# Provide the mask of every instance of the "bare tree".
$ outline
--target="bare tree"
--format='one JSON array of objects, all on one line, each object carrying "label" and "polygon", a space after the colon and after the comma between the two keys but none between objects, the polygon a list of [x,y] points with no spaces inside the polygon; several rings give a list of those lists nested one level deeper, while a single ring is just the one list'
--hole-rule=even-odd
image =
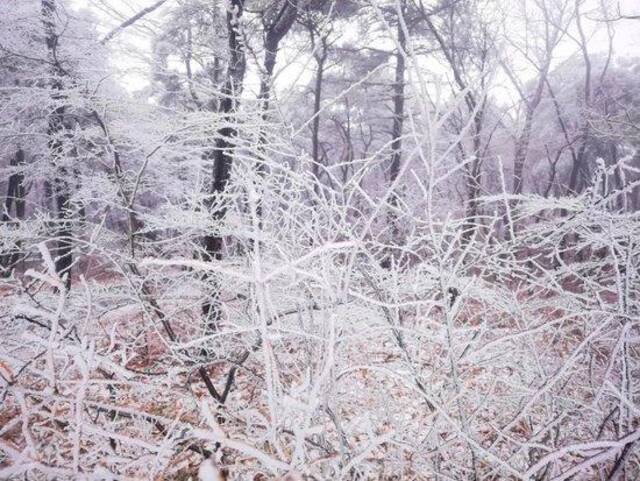
[{"label": "bare tree", "polygon": [[[23,149],[19,147],[16,151],[15,156],[11,158],[10,167],[20,169],[11,174],[8,179],[7,194],[5,198],[4,209],[2,216],[2,222],[5,223],[11,220],[17,223],[24,219],[25,213],[25,177],[23,172],[25,161],[25,154]],[[16,252],[10,253],[0,256],[0,265],[8,275],[13,267],[20,258],[20,242],[15,245]],[[11,217],[11,211],[13,205],[15,216]]]},{"label": "bare tree", "polygon": [[[233,115],[237,108],[246,68],[245,50],[241,36],[241,22],[244,6],[244,0],[233,0],[230,9],[227,13],[228,50],[229,58],[224,86],[219,104],[218,113],[221,118],[222,127],[217,131],[215,138],[215,146],[211,155],[213,162],[213,168],[210,189],[210,200],[208,205],[211,215],[215,221],[220,222],[225,217],[226,209],[225,204],[212,208],[214,200],[218,200],[225,191],[229,178],[233,161],[234,138],[237,132],[234,122]],[[214,281],[214,291],[202,306],[202,311],[205,317],[205,323],[209,332],[215,332],[218,328],[218,324],[221,315],[219,305],[219,291]],[[223,250],[223,238],[221,234],[209,234],[204,237],[205,261],[215,261],[221,259]]]},{"label": "bare tree", "polygon": [[[471,159],[465,164],[467,193],[466,222],[463,228],[465,243],[473,236],[479,222],[479,207],[478,200],[482,187],[482,167],[485,149],[484,141],[486,94],[484,87],[489,63],[489,51],[492,42],[487,26],[480,22],[476,25],[478,29],[475,48],[471,44],[466,47],[475,54],[472,64],[477,64],[478,78],[466,78],[471,69],[467,65],[468,52],[458,49],[458,33],[457,22],[467,17],[473,6],[472,2],[468,4],[461,2],[451,2],[435,11],[443,17],[443,29],[436,26],[434,17],[420,1],[420,14],[440,49],[452,74],[458,91],[463,95],[468,114],[473,119],[471,136],[472,148]],[[466,34],[473,39],[474,34],[470,31]]]},{"label": "bare tree", "polygon": [[64,164],[65,152],[63,142],[65,114],[66,112],[65,97],[63,93],[63,79],[69,75],[61,64],[58,55],[59,36],[56,29],[56,0],[42,0],[42,20],[44,27],[48,61],[51,68],[51,99],[52,111],[48,114],[47,125],[48,146],[52,165],[56,172],[55,177],[52,182],[57,218],[55,237],[57,244],[55,251],[55,258],[56,272],[61,276],[65,276],[65,285],[68,290],[71,285],[71,269],[73,262],[73,236],[71,220],[72,216],[71,193],[69,181],[69,172]]}]

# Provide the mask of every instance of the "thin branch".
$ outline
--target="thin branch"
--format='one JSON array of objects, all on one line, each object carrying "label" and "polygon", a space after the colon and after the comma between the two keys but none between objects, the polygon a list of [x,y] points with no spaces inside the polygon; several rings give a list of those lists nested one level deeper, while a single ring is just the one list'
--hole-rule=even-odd
[{"label": "thin branch", "polygon": [[136,23],[140,19],[156,10],[168,1],[166,0],[158,0],[157,2],[150,6],[143,9],[139,12],[123,22],[118,26],[109,32],[100,42],[100,44],[104,45],[118,35],[125,29],[130,26]]}]

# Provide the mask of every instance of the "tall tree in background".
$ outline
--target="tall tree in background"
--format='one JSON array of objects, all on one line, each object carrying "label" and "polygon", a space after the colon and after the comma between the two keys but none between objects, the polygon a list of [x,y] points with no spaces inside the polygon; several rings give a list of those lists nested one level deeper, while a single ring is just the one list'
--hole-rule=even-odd
[{"label": "tall tree in background", "polygon": [[[534,119],[548,85],[548,78],[556,49],[565,34],[566,28],[572,17],[571,0],[560,2],[549,2],[545,1],[537,2],[533,10],[526,3],[518,4],[518,11],[524,17],[522,30],[522,34],[512,36],[507,41],[514,44],[516,52],[522,52],[522,61],[535,71],[535,78],[529,82],[533,87],[528,89],[523,84],[512,64],[513,59],[503,59],[500,63],[518,94],[524,111],[524,117],[515,141],[513,163],[512,192],[517,197],[524,192],[525,179],[524,172],[530,146]],[[517,201],[510,203],[510,208],[513,212],[511,216],[505,215],[505,224],[513,222],[504,230],[508,238],[519,225],[513,218],[517,216]],[[513,9],[511,4],[506,8]],[[511,15],[507,11],[507,18]]]},{"label": "tall tree in background", "polygon": [[[10,221],[19,222],[24,219],[25,213],[25,178],[23,169],[25,165],[25,151],[19,146],[9,165],[17,170],[11,173],[8,180],[7,193],[5,198],[4,209],[2,213],[2,224]],[[0,266],[4,271],[3,273],[9,274],[20,257],[20,243],[17,242],[15,248],[16,252],[10,253],[0,256]],[[11,215],[12,206],[14,206],[14,216]]]},{"label": "tall tree in background", "polygon": [[271,96],[273,76],[276,64],[278,51],[282,40],[291,29],[297,17],[300,4],[303,0],[278,0],[280,1],[269,2],[267,7],[260,13],[263,29],[264,62],[262,67],[260,89],[258,98],[261,102],[263,111],[266,113],[269,109],[269,104]]},{"label": "tall tree in background", "polygon": [[173,6],[165,15],[160,29],[154,37],[152,46],[154,56],[152,94],[162,105],[175,106],[188,111],[197,110],[215,112],[219,109],[220,94],[224,87],[226,79],[225,75],[229,52],[226,13],[223,3],[198,0],[190,0]]},{"label": "tall tree in background", "polygon": [[468,243],[480,223],[478,198],[482,190],[482,167],[486,150],[485,113],[487,95],[486,83],[492,63],[491,52],[493,41],[489,26],[482,18],[482,0],[460,2],[447,2],[431,13],[420,1],[418,12],[429,30],[453,77],[456,91],[463,96],[467,114],[471,119],[471,152],[467,154],[463,145],[460,144],[465,164],[467,199],[465,213],[465,224],[463,228],[463,240]]},{"label": "tall tree in background", "polygon": [[569,192],[578,193],[581,189],[581,180],[583,181],[582,186],[586,185],[585,156],[591,133],[590,120],[589,116],[591,107],[593,75],[592,63],[589,51],[588,42],[583,25],[583,20],[581,16],[581,7],[585,0],[575,0],[575,22],[578,33],[578,38],[577,42],[583,58],[584,66],[584,75],[583,98],[582,110],[583,114],[580,143],[577,152],[572,168],[568,184],[568,188]]},{"label": "tall tree in background", "polygon": [[[389,180],[391,187],[397,182],[400,172],[402,157],[402,140],[405,111],[405,76],[406,64],[405,60],[406,52],[406,32],[407,27],[405,18],[407,13],[407,0],[400,0],[396,7],[396,25],[397,45],[394,57],[395,62],[393,92],[393,116],[391,133],[392,137],[391,148],[391,158],[389,170]],[[396,209],[399,201],[397,192],[392,188],[389,201],[391,207],[390,214],[390,221],[393,239],[397,242],[400,231],[396,218]]]},{"label": "tall tree in background", "polygon": [[47,131],[49,151],[51,162],[56,171],[52,184],[57,218],[55,236],[57,245],[54,251],[56,271],[61,278],[66,276],[65,281],[67,290],[71,285],[71,274],[70,270],[73,262],[73,236],[71,219],[73,214],[70,200],[71,194],[69,179],[70,174],[64,163],[65,151],[63,141],[65,126],[64,126],[66,107],[63,91],[63,79],[69,76],[61,64],[58,55],[57,11],[56,0],[42,0],[42,18],[49,64],[51,69],[50,74],[51,101],[52,109],[47,118]]},{"label": "tall tree in background", "polygon": [[[337,93],[338,89],[347,88],[349,82],[356,82],[361,72],[377,65],[367,65],[363,50],[354,47],[349,41],[340,38],[340,31],[344,26],[357,19],[363,8],[362,4],[356,1],[321,1],[308,1],[298,16],[298,22],[309,40],[312,58],[314,63],[313,77],[308,87],[311,92],[313,110],[310,115],[310,130],[311,172],[316,181],[315,188],[316,195],[321,195],[325,183],[332,185],[338,182],[346,183],[354,169],[353,162],[356,156],[356,142],[354,138],[352,112],[350,106],[350,95],[345,95],[340,103],[341,107],[330,109],[323,108],[323,100]],[[340,175],[332,173],[328,162],[334,148],[338,156],[335,160],[339,166]],[[329,143],[323,142],[323,130],[328,130],[327,136]],[[361,133],[366,129],[361,123],[356,122]],[[350,56],[351,62],[345,61]],[[354,64],[347,67],[347,63]],[[334,69],[340,70],[334,73]]]},{"label": "tall tree in background", "polygon": [[321,108],[323,85],[330,44],[330,37],[333,31],[332,20],[335,2],[331,2],[327,9],[327,1],[318,8],[313,3],[309,5],[301,12],[299,21],[308,33],[311,44],[312,53],[316,66],[314,75],[313,94],[313,115],[311,137],[312,173],[318,183],[317,189],[319,188],[321,159],[320,154],[320,134]]},{"label": "tall tree in background", "polygon": [[[233,0],[226,15],[228,42],[228,61],[224,84],[220,97],[218,109],[219,121],[222,126],[216,133],[215,140],[215,146],[211,154],[213,168],[210,189],[210,199],[207,206],[214,221],[220,223],[226,215],[226,208],[224,204],[214,206],[214,202],[220,202],[221,196],[225,191],[229,178],[233,161],[234,139],[238,133],[234,123],[233,115],[237,110],[246,68],[246,54],[242,38],[241,23],[244,7],[244,0]],[[202,306],[202,311],[205,317],[205,323],[209,332],[217,330],[221,314],[219,304],[219,294],[217,285],[214,281],[213,291]],[[218,261],[222,258],[223,250],[223,238],[221,233],[212,233],[204,236],[204,261]]]}]

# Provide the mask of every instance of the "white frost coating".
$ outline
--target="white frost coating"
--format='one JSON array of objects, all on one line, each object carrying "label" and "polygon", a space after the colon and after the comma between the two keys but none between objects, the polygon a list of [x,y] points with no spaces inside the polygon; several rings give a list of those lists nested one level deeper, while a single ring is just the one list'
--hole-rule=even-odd
[{"label": "white frost coating", "polygon": [[[149,480],[162,479],[285,481],[352,479],[367,481],[538,479],[639,479],[640,265],[639,60],[593,55],[584,42],[618,30],[616,0],[488,0],[427,2],[388,0],[343,2],[208,0],[170,1],[118,37],[121,47],[145,34],[152,49],[137,62],[151,62],[149,88],[134,97],[116,86],[123,48],[112,59],[95,34],[121,23],[130,2],[60,0],[0,1],[0,398],[0,479]],[[264,41],[282,37],[271,78]],[[248,84],[259,71],[261,96]]]},{"label": "white frost coating", "polygon": [[200,465],[198,471],[198,481],[225,481],[226,479],[221,471],[217,467],[213,459],[209,458],[203,461]]}]

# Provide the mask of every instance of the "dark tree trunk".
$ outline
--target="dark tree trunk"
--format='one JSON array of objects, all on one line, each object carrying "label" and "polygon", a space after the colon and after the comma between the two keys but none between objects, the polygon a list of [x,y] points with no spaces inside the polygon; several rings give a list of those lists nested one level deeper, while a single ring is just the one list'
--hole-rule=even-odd
[{"label": "dark tree trunk", "polygon": [[48,116],[47,123],[48,146],[52,164],[56,170],[53,186],[57,220],[55,229],[56,245],[54,252],[55,266],[57,274],[61,277],[66,276],[65,283],[67,290],[71,288],[71,279],[70,270],[73,262],[70,193],[68,182],[68,173],[65,167],[60,164],[64,155],[61,137],[64,129],[64,119],[66,108],[61,102],[64,96],[60,93],[62,89],[62,78],[68,75],[63,68],[57,56],[57,49],[59,37],[56,31],[55,25],[56,5],[55,0],[42,0],[42,11],[46,45],[49,59],[52,67],[51,71],[52,79],[52,99],[57,106]]},{"label": "dark tree trunk", "polygon": [[[404,29],[400,17],[404,17],[406,10],[406,2],[401,2],[401,11],[399,12],[397,26],[397,39],[399,47],[396,53],[395,77],[393,91],[393,121],[392,126],[391,159],[389,173],[389,180],[391,186],[397,181],[401,169],[402,151],[402,138],[404,119],[405,95],[405,73],[406,67],[405,56],[406,38]],[[395,209],[398,205],[399,201],[398,195],[394,190],[390,194],[390,203],[392,208],[389,215],[389,219],[394,239],[397,239],[400,234]]]},{"label": "dark tree trunk", "polygon": [[474,137],[473,141],[474,159],[467,167],[467,189],[469,198],[466,209],[466,216],[462,237],[465,244],[470,241],[478,227],[479,221],[478,219],[479,211],[478,199],[481,192],[481,168],[482,160],[481,147],[482,115],[480,113],[474,121]]},{"label": "dark tree trunk", "polygon": [[[261,116],[263,122],[267,121],[270,106],[272,82],[279,46],[281,41],[291,28],[296,19],[298,11],[297,6],[298,0],[285,0],[274,19],[269,23],[264,23],[264,42],[265,54],[259,95],[258,98],[261,104],[262,115]],[[258,138],[261,150],[267,141],[265,128],[261,128]],[[266,172],[266,166],[262,161],[257,167],[257,171],[263,176]],[[262,205],[260,202],[257,208],[258,217],[262,218]]]},{"label": "dark tree trunk", "polygon": [[298,0],[285,0],[274,20],[268,24],[264,24],[264,41],[265,55],[263,68],[264,68],[259,95],[259,99],[262,103],[263,118],[266,118],[266,114],[269,108],[270,102],[272,77],[275,68],[280,41],[281,41],[291,28],[297,16],[297,6]]},{"label": "dark tree trunk", "polygon": [[56,234],[57,242],[55,252],[55,268],[57,273],[62,279],[66,274],[65,283],[65,287],[69,290],[71,286],[71,269],[73,261],[73,250],[72,230],[69,189],[68,181],[64,178],[68,175],[65,167],[60,167],[58,174],[59,176],[54,183],[56,192],[55,196],[57,217],[57,221]]},{"label": "dark tree trunk", "polygon": [[[19,220],[23,218],[25,205],[24,196],[24,174],[21,172],[17,172],[9,176],[7,194],[5,201],[5,208],[2,217],[2,222],[7,222],[11,218],[10,214],[14,201],[15,203],[15,218]],[[16,152],[15,157],[11,159],[10,164],[11,167],[23,166],[25,159],[24,151],[20,148]]]},{"label": "dark tree trunk", "polygon": [[569,184],[569,192],[576,193],[581,190],[579,185],[580,177],[583,173],[586,150],[590,134],[589,108],[591,104],[592,76],[592,66],[591,61],[587,47],[587,41],[582,26],[580,15],[580,4],[576,1],[576,22],[580,39],[580,45],[585,67],[585,76],[583,98],[583,122],[580,148],[574,161],[570,175]]},{"label": "dark tree trunk", "polygon": [[[540,72],[533,97],[530,101],[525,98],[522,98],[526,108],[525,121],[521,132],[516,142],[514,158],[513,185],[513,194],[517,196],[522,194],[524,190],[524,169],[528,154],[534,118],[535,113],[543,97],[544,90],[550,65],[551,57],[549,56],[543,68]],[[512,234],[518,230],[519,226],[518,222],[514,222],[512,217],[513,224],[506,229],[506,238],[510,239]],[[518,207],[519,201],[515,200],[510,203],[510,209],[514,212]],[[506,227],[509,218],[505,215],[504,222]]]},{"label": "dark tree trunk", "polygon": [[259,94],[259,98],[262,103],[263,117],[265,117],[270,105],[271,85],[272,78],[275,67],[277,56],[278,42],[268,36],[265,42],[265,56],[263,68],[265,69],[261,81],[261,85]]},{"label": "dark tree trunk", "polygon": [[[579,44],[583,58],[585,69],[585,75],[582,107],[583,111],[580,145],[576,155],[573,159],[573,163],[570,175],[568,187],[568,193],[573,194],[579,193],[586,185],[585,178],[587,147],[591,133],[589,111],[591,103],[592,75],[592,66],[590,56],[587,47],[587,40],[581,23],[580,2],[576,0],[575,6],[576,20],[576,24],[580,40]],[[574,234],[568,234],[563,237],[561,244],[564,252],[562,256],[567,263],[573,254],[572,245],[578,237]],[[561,214],[564,218],[568,213],[565,209],[561,209]]]},{"label": "dark tree trunk", "polygon": [[[318,196],[321,192],[320,177],[321,179],[320,161],[320,127],[321,115],[320,115],[325,68],[328,52],[328,42],[327,35],[317,31],[317,26],[312,19],[304,24],[308,31],[310,38],[313,51],[313,55],[316,62],[316,68],[313,94],[314,98],[312,130],[311,134],[312,152],[312,159],[311,172],[315,180],[314,190]],[[315,37],[319,35],[318,39]]]},{"label": "dark tree trunk", "polygon": [[320,112],[322,96],[322,91],[324,76],[324,68],[327,55],[327,50],[325,42],[323,40],[322,51],[316,58],[317,66],[314,89],[314,105],[312,131],[312,157],[313,161],[312,172],[317,182],[320,182],[320,172],[319,168],[320,164],[319,147],[320,117]]},{"label": "dark tree trunk", "polygon": [[[25,210],[25,205],[24,174],[20,171],[9,175],[7,194],[5,201],[4,211],[2,215],[2,223],[12,220],[11,212],[12,206],[15,206],[15,213],[13,217],[17,222],[24,218]],[[0,257],[0,265],[5,273],[9,274],[14,267],[19,261],[21,257],[20,252],[20,243],[17,242],[14,249],[10,252]],[[16,156],[10,160],[10,167],[20,167],[24,165],[25,159],[25,153],[20,147],[16,152]]]},{"label": "dark tree trunk", "polygon": [[[264,71],[261,80],[261,85],[258,99],[260,100],[262,113],[261,118],[265,125],[269,115],[269,113],[273,75],[277,59],[277,55],[280,42],[292,27],[297,17],[297,6],[298,0],[284,0],[284,1],[275,18],[268,24],[263,22],[265,32],[264,37],[265,58],[263,67]],[[267,166],[265,162],[265,146],[267,143],[267,132],[263,125],[260,129],[258,137],[258,145],[262,160],[257,163],[256,170],[259,175],[265,176],[267,172]],[[256,207],[256,214],[258,219],[260,230],[262,226],[262,221],[263,207],[262,200],[259,200]]]},{"label": "dark tree trunk", "polygon": [[[389,195],[389,202],[390,208],[387,215],[387,222],[390,228],[392,245],[398,244],[400,240],[400,230],[398,225],[397,210],[399,203],[399,196],[394,185],[400,175],[402,156],[402,136],[404,120],[405,92],[405,77],[406,63],[405,58],[406,36],[402,23],[406,10],[406,2],[403,0],[400,4],[400,9],[397,13],[397,39],[398,45],[395,56],[395,74],[393,88],[393,108],[391,152],[389,171],[389,187],[391,191]],[[386,269],[391,267],[394,254],[392,249],[384,255],[380,265]]]},{"label": "dark tree trunk", "polygon": [[[219,105],[218,113],[227,120],[236,111],[246,68],[245,53],[238,29],[239,21],[243,13],[244,0],[232,0],[231,9],[227,14],[229,62],[226,75],[226,79]],[[223,204],[213,209],[214,198],[225,192],[230,175],[233,159],[234,138],[238,135],[236,128],[231,126],[224,126],[216,132],[215,147],[209,157],[213,162],[212,182],[210,188],[211,200],[208,205],[211,215],[216,222],[221,222],[225,217],[227,209]],[[218,330],[221,313],[219,303],[219,289],[214,280],[210,279],[214,286],[213,291],[202,305],[202,311],[205,318],[205,326],[208,332],[214,332]],[[203,240],[205,261],[218,261],[222,259],[223,239],[220,234],[210,234],[205,236]]]},{"label": "dark tree trunk", "polygon": [[460,91],[464,93],[464,98],[467,110],[473,117],[473,148],[474,160],[466,167],[467,189],[469,198],[466,208],[466,214],[462,230],[462,241],[464,245],[468,244],[478,227],[479,221],[478,216],[479,212],[478,199],[481,192],[482,178],[482,163],[484,154],[482,146],[482,135],[484,123],[484,113],[486,97],[484,92],[480,92],[480,97],[474,91],[469,89],[463,76],[464,68],[455,54],[455,49],[449,45],[434,24],[422,6],[419,11],[425,23],[435,38],[452,71],[456,83]]},{"label": "dark tree trunk", "polygon": [[540,75],[533,99],[528,103],[525,98],[526,108],[525,122],[521,133],[516,144],[516,149],[514,159],[513,192],[516,196],[523,193],[524,181],[524,168],[528,153],[533,123],[534,115],[542,99],[547,72],[549,67],[549,63],[547,63],[544,70],[540,74]]}]

